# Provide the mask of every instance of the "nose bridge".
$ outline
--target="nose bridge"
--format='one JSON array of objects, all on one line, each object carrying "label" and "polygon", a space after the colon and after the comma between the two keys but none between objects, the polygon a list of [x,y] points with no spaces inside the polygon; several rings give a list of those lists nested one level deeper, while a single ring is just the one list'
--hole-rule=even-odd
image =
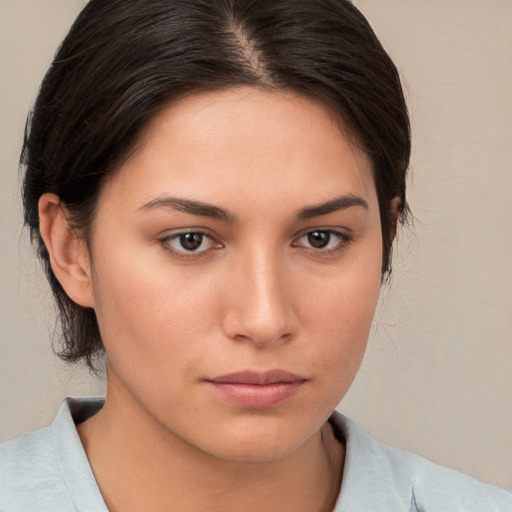
[{"label": "nose bridge", "polygon": [[284,264],[277,251],[270,248],[260,247],[256,250],[248,250],[241,254],[234,268],[233,278],[236,282],[235,291],[232,298],[230,309],[226,316],[226,329],[230,337],[241,339],[250,339],[258,345],[265,345],[289,337],[293,330],[293,311],[289,291],[286,286],[286,280]]}]

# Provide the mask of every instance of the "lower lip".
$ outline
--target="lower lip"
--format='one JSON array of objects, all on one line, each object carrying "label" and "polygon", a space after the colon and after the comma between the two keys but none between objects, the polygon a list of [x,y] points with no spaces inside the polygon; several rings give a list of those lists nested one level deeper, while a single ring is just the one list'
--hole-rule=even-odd
[{"label": "lower lip", "polygon": [[263,385],[240,383],[223,383],[210,381],[208,384],[229,401],[241,407],[249,409],[269,409],[277,406],[283,403],[292,397],[304,383],[304,381],[284,382],[271,383]]}]

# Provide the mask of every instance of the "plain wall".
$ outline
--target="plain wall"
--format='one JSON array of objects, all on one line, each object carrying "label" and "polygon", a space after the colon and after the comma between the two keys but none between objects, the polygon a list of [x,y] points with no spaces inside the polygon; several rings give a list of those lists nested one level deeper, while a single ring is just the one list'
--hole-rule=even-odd
[{"label": "plain wall", "polygon": [[[365,359],[352,387],[339,408],[380,440],[410,450],[484,480],[512,489],[512,269],[512,2],[505,0],[358,0],[354,2],[367,16],[402,73],[412,116],[414,143],[409,199],[416,219],[414,227],[402,230],[394,259],[392,283],[384,286]],[[83,371],[65,367],[52,355],[50,337],[54,324],[54,311],[48,288],[22,229],[17,163],[26,113],[55,50],[84,2],[80,0],[0,0],[0,235],[0,408],[0,441],[49,423],[64,395],[100,395],[105,385]]]}]

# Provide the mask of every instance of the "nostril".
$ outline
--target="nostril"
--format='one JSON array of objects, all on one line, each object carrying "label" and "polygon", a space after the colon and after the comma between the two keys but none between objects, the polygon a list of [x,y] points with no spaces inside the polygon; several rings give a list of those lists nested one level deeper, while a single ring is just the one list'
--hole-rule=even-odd
[{"label": "nostril", "polygon": [[251,314],[251,310],[244,310],[240,306],[225,315],[223,329],[226,335],[233,340],[240,342],[250,342],[259,346],[265,346],[271,344],[288,342],[292,338],[296,323],[292,312],[284,309],[278,312],[274,310],[271,315],[257,315]]},{"label": "nostril", "polygon": [[237,260],[237,263],[233,269],[230,293],[226,296],[226,308],[223,312],[223,327],[226,334],[229,338],[239,341],[248,341],[261,346],[278,343],[282,343],[292,338],[298,324],[293,306],[293,299],[290,295],[289,284],[284,278],[285,274],[281,260],[276,260],[274,249],[262,249],[251,245],[250,250],[244,251],[246,258]]}]

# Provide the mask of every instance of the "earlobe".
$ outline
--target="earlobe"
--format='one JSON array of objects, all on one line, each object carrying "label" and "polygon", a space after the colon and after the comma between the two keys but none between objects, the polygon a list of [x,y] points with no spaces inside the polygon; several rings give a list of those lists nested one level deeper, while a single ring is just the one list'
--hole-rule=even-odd
[{"label": "earlobe", "polygon": [[76,235],[74,230],[70,227],[66,213],[66,209],[57,195],[50,193],[46,193],[41,196],[39,203],[40,232],[50,257],[50,265],[56,277],[68,296],[79,305],[86,307],[94,307],[94,302],[91,278],[91,270],[89,252],[85,241]]}]

